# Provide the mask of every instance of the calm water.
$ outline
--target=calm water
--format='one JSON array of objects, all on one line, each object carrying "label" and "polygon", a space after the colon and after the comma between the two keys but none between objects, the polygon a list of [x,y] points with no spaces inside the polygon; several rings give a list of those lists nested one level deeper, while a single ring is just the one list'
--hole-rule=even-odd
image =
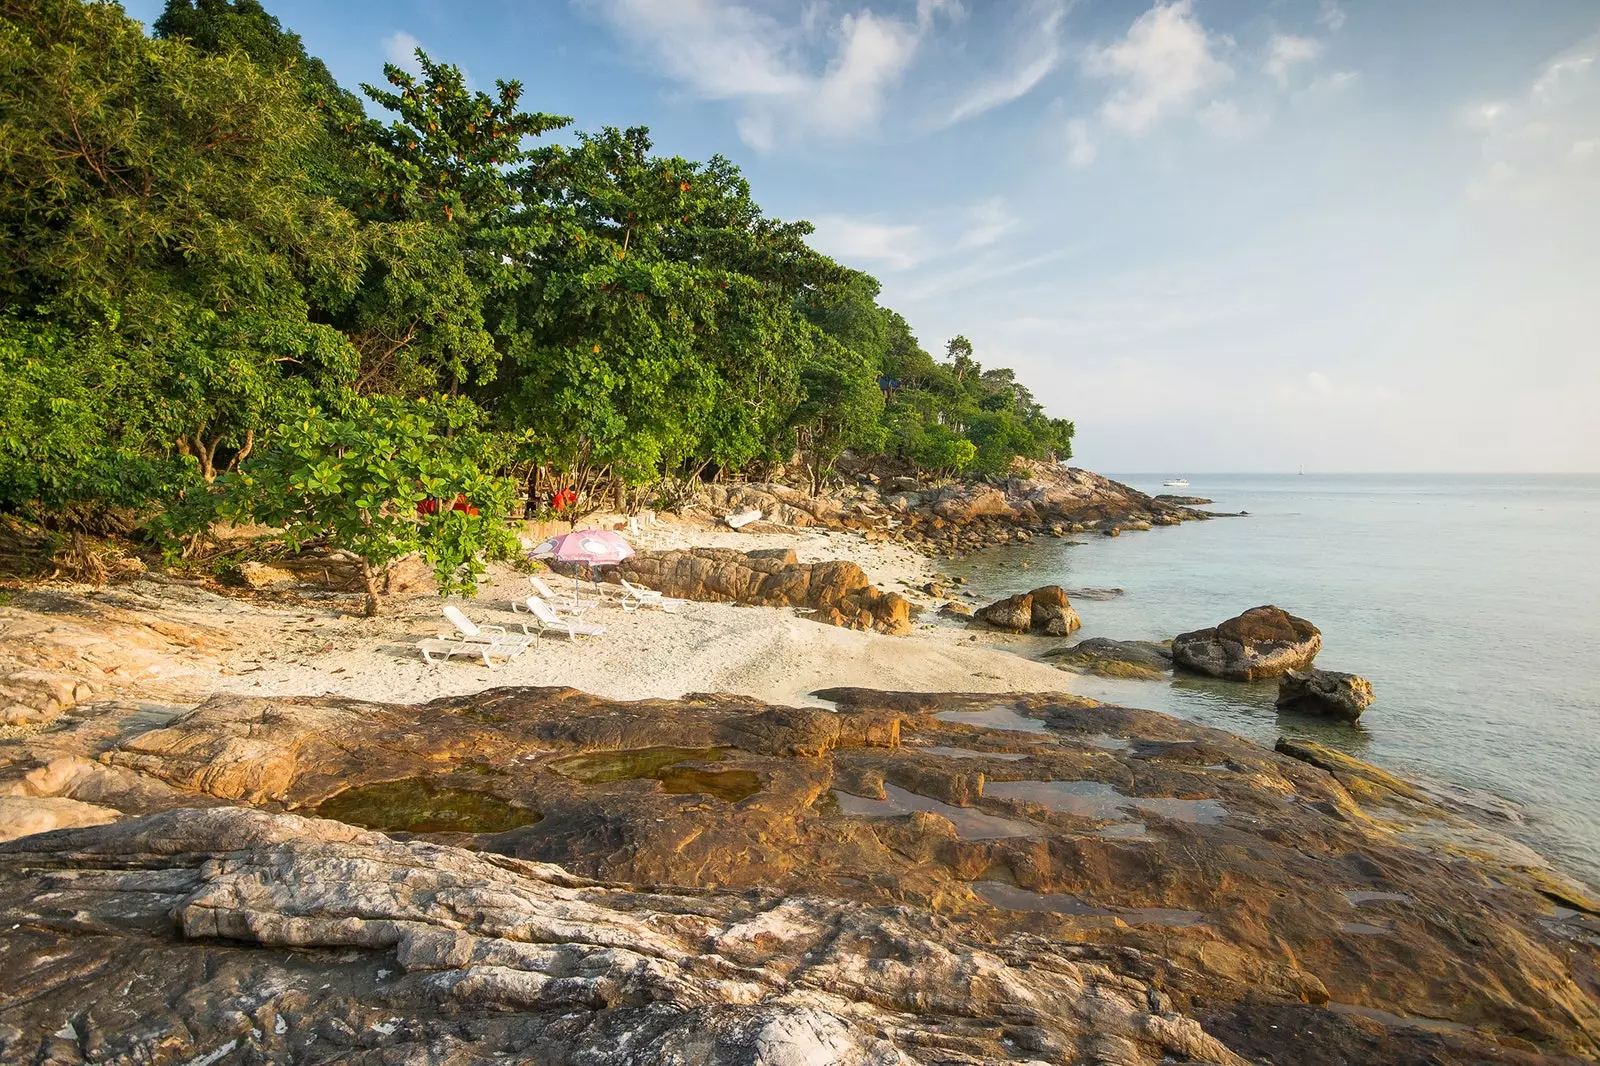
[{"label": "calm water", "polygon": [[1281,733],[1310,737],[1386,767],[1512,799],[1526,824],[1519,829],[1574,872],[1600,885],[1600,476],[1191,475],[1188,489],[1162,489],[1159,476],[1119,475],[1140,490],[1209,496],[1215,509],[1251,514],[1109,538],[1093,535],[1076,547],[1053,542],[946,563],[987,597],[1045,584],[1122,587],[1126,595],[1109,601],[1075,600],[1087,636],[1162,639],[1214,624],[1251,606],[1272,603],[1315,622],[1325,638],[1317,666],[1360,673],[1372,681],[1378,699],[1355,728],[1274,711],[1275,687],[1180,679],[1171,684],[1083,679],[1077,691],[1218,726],[1270,745]]}]

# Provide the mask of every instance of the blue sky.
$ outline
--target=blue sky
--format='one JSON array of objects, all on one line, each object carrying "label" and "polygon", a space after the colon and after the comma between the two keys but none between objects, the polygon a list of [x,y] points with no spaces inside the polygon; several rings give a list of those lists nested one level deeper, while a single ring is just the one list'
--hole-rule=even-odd
[{"label": "blue sky", "polygon": [[[930,352],[962,332],[985,364],[1014,366],[1053,412],[1078,421],[1080,462],[1105,470],[1600,470],[1600,4],[1592,0],[890,0],[345,0],[266,3],[351,88],[418,43],[486,88],[498,77],[522,80],[529,108],[572,115],[578,127],[650,125],[659,151],[701,159],[718,152],[741,164],[769,215],[813,220],[819,248],[882,279],[883,302],[904,314]],[[160,0],[138,0],[125,6],[148,23]]]}]

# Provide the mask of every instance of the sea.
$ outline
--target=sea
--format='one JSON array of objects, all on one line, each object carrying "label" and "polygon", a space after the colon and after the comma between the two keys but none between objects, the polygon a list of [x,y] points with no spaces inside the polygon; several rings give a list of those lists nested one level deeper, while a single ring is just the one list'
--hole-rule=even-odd
[{"label": "sea", "polygon": [[1309,738],[1418,780],[1490,812],[1507,829],[1592,886],[1600,886],[1600,475],[1190,474],[1187,488],[1163,488],[1164,475],[1110,474],[1141,491],[1201,496],[1215,501],[1205,510],[1247,513],[1108,538],[1097,534],[981,553],[941,564],[988,600],[1044,584],[1124,590],[1112,599],[1075,598],[1084,637],[1161,640],[1218,623],[1255,605],[1275,604],[1318,625],[1324,637],[1317,667],[1357,673],[1371,680],[1377,698],[1356,726],[1275,710],[1276,683],[1242,684],[1179,676],[1169,683],[1080,678],[1072,690],[1107,701],[1159,711],[1221,728],[1269,746],[1280,736]]}]

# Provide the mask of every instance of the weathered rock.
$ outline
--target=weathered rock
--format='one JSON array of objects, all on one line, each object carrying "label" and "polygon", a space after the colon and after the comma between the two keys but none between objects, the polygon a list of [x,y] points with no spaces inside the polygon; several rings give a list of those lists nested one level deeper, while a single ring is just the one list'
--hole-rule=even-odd
[{"label": "weathered rock", "polygon": [[940,499],[932,505],[933,513],[948,521],[959,523],[969,523],[979,518],[1014,515],[1014,510],[1005,493],[997,489],[980,485],[967,487]]},{"label": "weathered rock", "polygon": [[[726,695],[618,703],[563,689],[503,689],[408,707],[337,699],[215,700],[157,730],[116,739],[98,760],[52,762],[25,778],[32,789],[81,788],[104,772],[152,781],[153,792],[108,788],[104,802],[131,816],[179,794],[213,805],[224,795],[346,822],[233,810],[181,812],[24,838],[0,848],[0,911],[19,927],[0,939],[0,1059],[186,1062],[233,1045],[246,1061],[318,1061],[318,1056],[451,1063],[501,1055],[569,1066],[615,1060],[619,1046],[636,1062],[876,1061],[1227,1062],[1497,1063],[1550,1066],[1600,1049],[1600,951],[1582,923],[1595,904],[1525,849],[1360,760],[1303,744],[1277,755],[1223,732],[1073,696],[819,691],[837,709],[777,708]],[[1406,1017],[1444,1020],[1444,1034],[1406,1027]],[[86,719],[53,742],[95,735]],[[1384,1026],[1344,1012],[1383,1011]],[[368,829],[416,835],[405,844]]]},{"label": "weathered rock", "polygon": [[1322,670],[1289,671],[1281,679],[1276,705],[1280,709],[1327,715],[1354,723],[1375,698],[1368,679],[1353,674]]},{"label": "weathered rock", "polygon": [[1065,590],[1058,585],[1048,585],[1031,591],[1031,628],[1051,636],[1065,636],[1081,628],[1081,620],[1072,606]]},{"label": "weathered rock", "polygon": [[974,614],[971,607],[958,601],[948,601],[940,606],[937,613],[947,617],[970,618]]},{"label": "weathered rock", "polygon": [[1061,586],[1050,585],[992,603],[975,612],[975,618],[996,628],[1019,633],[1032,631],[1057,636],[1064,636],[1081,627],[1081,621]]},{"label": "weathered rock", "polygon": [[117,820],[121,815],[115,810],[62,797],[29,797],[0,795],[0,842],[65,828],[100,825]]},{"label": "weathered rock", "polygon": [[1172,641],[1173,660],[1180,666],[1201,673],[1230,680],[1251,681],[1279,676],[1290,671],[1308,669],[1321,647],[1321,633],[1313,624],[1273,606],[1255,607],[1213,628],[1181,634]]},{"label": "weathered rock", "polygon": [[792,551],[743,553],[726,549],[698,548],[687,550],[640,553],[614,569],[620,576],[673,597],[712,602],[733,602],[755,605],[814,609],[819,620],[853,629],[869,629],[894,635],[910,631],[912,603],[897,593],[885,593],[870,584],[864,571],[854,563],[838,561],[804,564],[795,561]]},{"label": "weathered rock", "polygon": [[974,612],[974,617],[983,622],[996,628],[1014,632],[1026,632],[1031,628],[1033,615],[1031,594],[1023,593],[1014,595],[987,605]]},{"label": "weathered rock", "polygon": [[291,586],[298,580],[296,574],[288,570],[259,562],[246,560],[224,571],[221,575],[221,579],[225,584],[256,590],[263,590]]},{"label": "weathered rock", "polygon": [[1213,504],[1213,500],[1201,497],[1169,494],[1161,494],[1153,497],[1155,500],[1170,504],[1182,506],[1196,506]]},{"label": "weathered rock", "polygon": [[1104,638],[1089,638],[1069,647],[1052,649],[1042,654],[1062,666],[1101,676],[1155,680],[1162,679],[1172,668],[1172,654],[1169,648],[1157,642],[1139,641],[1121,641]]}]

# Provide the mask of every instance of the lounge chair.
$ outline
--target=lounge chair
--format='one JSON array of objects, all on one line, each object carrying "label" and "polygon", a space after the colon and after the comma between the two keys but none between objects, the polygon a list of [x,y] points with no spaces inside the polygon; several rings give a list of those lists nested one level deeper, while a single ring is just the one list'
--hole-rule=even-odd
[{"label": "lounge chair", "polygon": [[665,597],[661,592],[635,585],[618,575],[617,579],[621,588],[620,603],[624,610],[633,611],[645,607],[656,607],[668,612],[674,612],[689,601],[682,599]]},{"label": "lounge chair", "polygon": [[529,596],[524,604],[533,618],[539,634],[546,632],[565,633],[573,642],[580,636],[602,636],[606,629],[598,624],[582,622],[574,619],[561,617],[545,600],[538,596]]},{"label": "lounge chair", "polygon": [[[560,597],[539,575],[529,575],[528,579],[536,595],[543,599],[557,614],[577,617],[596,604],[574,602],[569,598]],[[514,612],[528,611],[524,601],[512,600],[511,607]]]},{"label": "lounge chair", "polygon": [[526,625],[521,626],[523,633],[511,635],[504,626],[490,625],[479,625],[473,622],[455,605],[445,605],[442,610],[445,617],[455,627],[457,636],[453,637],[447,634],[441,635],[439,639],[450,640],[457,639],[468,644],[480,644],[519,649],[524,652],[537,638],[537,634],[528,632]]},{"label": "lounge chair", "polygon": [[481,658],[485,666],[491,670],[504,668],[495,666],[493,658],[501,658],[507,663],[520,654],[526,647],[513,644],[494,644],[468,641],[450,637],[437,637],[420,639],[415,643],[425,662],[435,666],[447,661],[455,654],[462,653]]}]

